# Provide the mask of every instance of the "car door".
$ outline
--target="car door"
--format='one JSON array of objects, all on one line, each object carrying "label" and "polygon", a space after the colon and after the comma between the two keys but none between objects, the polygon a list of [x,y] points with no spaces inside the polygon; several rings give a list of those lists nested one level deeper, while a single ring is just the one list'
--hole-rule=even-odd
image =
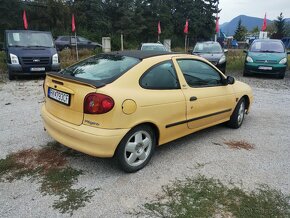
[{"label": "car door", "polygon": [[225,77],[208,63],[198,59],[187,59],[175,58],[174,61],[179,78],[186,101],[187,106],[186,111],[186,116],[189,129],[201,129],[228,120],[234,108],[236,101],[232,85],[225,85],[224,82]]},{"label": "car door", "polygon": [[184,130],[187,130],[186,124],[182,125],[175,125],[175,123],[186,120],[186,113],[185,115],[186,107],[185,98],[180,86],[174,66],[171,60],[165,60],[167,61],[160,62],[154,65],[147,70],[145,72],[141,77],[139,83],[141,88],[139,92],[136,92],[137,96],[141,94],[142,97],[140,102],[137,102],[141,109],[142,117],[147,117],[148,115],[148,120],[152,119],[156,123],[159,128],[160,132],[160,144],[173,140],[183,135],[184,135]]}]

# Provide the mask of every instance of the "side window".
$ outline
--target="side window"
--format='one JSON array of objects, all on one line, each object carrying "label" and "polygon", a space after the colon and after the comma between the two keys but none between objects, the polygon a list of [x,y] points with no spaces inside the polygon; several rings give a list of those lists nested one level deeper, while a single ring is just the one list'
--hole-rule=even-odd
[{"label": "side window", "polygon": [[194,87],[200,87],[215,86],[222,85],[221,75],[213,68],[207,64],[201,61],[195,60],[190,60],[186,59],[188,60],[179,60],[177,61],[186,81],[189,86]]},{"label": "side window", "polygon": [[64,41],[69,41],[69,37],[65,36],[66,37],[63,37],[59,40]]},{"label": "side window", "polygon": [[152,67],[146,72],[143,75],[140,80],[140,84],[142,88],[149,89],[161,90],[168,89],[179,89],[180,87],[176,72],[171,61],[167,61]]}]

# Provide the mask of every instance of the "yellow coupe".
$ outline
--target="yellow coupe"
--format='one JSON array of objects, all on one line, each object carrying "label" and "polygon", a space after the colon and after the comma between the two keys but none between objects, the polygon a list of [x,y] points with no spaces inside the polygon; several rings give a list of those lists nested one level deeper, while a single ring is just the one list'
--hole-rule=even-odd
[{"label": "yellow coupe", "polygon": [[123,170],[127,172],[134,172],[144,167],[150,160],[156,147],[186,135],[217,124],[226,122],[231,128],[239,128],[242,124],[244,117],[248,112],[253,99],[252,89],[247,85],[237,81],[232,77],[227,77],[214,66],[204,59],[193,55],[164,52],[138,51],[123,51],[97,55],[80,62],[57,73],[48,73],[44,82],[44,88],[46,99],[41,112],[45,128],[52,137],[63,145],[90,155],[100,157],[115,157]]}]

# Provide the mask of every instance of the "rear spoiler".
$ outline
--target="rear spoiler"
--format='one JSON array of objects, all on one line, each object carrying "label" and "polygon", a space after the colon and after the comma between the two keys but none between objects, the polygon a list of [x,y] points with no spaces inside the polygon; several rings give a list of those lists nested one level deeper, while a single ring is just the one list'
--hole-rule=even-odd
[{"label": "rear spoiler", "polygon": [[103,87],[108,84],[107,83],[102,81],[91,80],[75,77],[66,74],[62,74],[58,72],[47,72],[46,75],[51,75],[49,76],[57,77],[63,79],[69,80],[75,82],[81,83],[85,85],[88,85],[94,88],[99,88]]}]

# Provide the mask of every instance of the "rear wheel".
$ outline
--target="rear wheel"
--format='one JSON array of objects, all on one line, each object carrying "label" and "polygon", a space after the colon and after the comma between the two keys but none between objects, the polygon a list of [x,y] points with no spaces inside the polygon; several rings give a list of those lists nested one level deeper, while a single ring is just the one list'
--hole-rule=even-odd
[{"label": "rear wheel", "polygon": [[232,115],[231,116],[229,123],[228,121],[228,126],[235,129],[239,128],[242,124],[245,116],[246,104],[246,102],[244,98],[242,98],[238,103]]},{"label": "rear wheel", "polygon": [[148,126],[143,125],[132,129],[133,130],[129,131],[121,141],[117,149],[116,153],[116,157],[119,164],[122,169],[126,172],[132,173],[137,171],[143,168],[150,160],[155,150],[156,142],[156,138],[154,133],[152,129]]}]

